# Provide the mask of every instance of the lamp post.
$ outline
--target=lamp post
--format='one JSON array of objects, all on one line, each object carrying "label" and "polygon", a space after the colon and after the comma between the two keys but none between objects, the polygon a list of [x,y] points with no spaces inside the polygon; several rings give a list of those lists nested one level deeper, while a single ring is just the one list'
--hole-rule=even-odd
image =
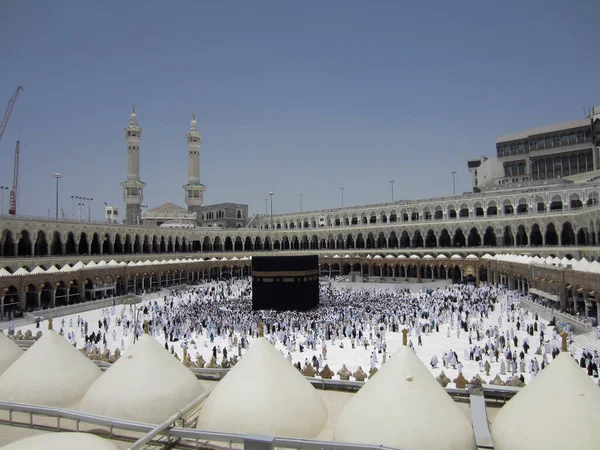
[{"label": "lamp post", "polygon": [[88,198],[87,200],[89,201],[88,206],[88,222],[91,222],[91,203],[93,200],[93,198]]},{"label": "lamp post", "polygon": [[458,172],[456,171],[451,171],[452,176],[453,180],[453,195],[456,195],[455,184],[455,174]]},{"label": "lamp post", "polygon": [[57,221],[58,219],[58,213],[59,193],[59,180],[62,176],[62,174],[58,173],[54,173],[53,175],[56,180],[56,202],[55,215]]},{"label": "lamp post", "polygon": [[395,180],[390,180],[391,188],[391,197],[393,203],[394,200],[394,184]]},{"label": "lamp post", "polygon": [[340,187],[341,191],[341,205],[343,208],[344,204],[344,191],[345,187]]},{"label": "lamp post", "polygon": [[299,194],[300,204],[300,211],[301,213],[303,209],[302,204],[302,200],[303,194],[301,193]]},{"label": "lamp post", "polygon": [[84,205],[84,203],[82,202],[78,202],[78,220],[81,221],[81,209]]},{"label": "lamp post", "polygon": [[4,202],[4,192],[5,190],[9,190],[9,187],[5,186],[0,186],[1,196],[1,210],[0,214],[2,215],[4,214],[3,210]]},{"label": "lamp post", "polygon": [[269,193],[270,199],[270,205],[271,223],[271,229],[273,229],[273,197],[274,193],[272,192]]}]

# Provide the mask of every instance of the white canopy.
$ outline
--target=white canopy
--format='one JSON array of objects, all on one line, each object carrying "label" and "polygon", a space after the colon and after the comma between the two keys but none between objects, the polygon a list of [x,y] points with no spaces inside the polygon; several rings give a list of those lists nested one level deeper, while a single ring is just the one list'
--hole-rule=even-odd
[{"label": "white canopy", "polygon": [[[469,418],[439,384],[428,370],[409,347],[403,345],[373,377],[349,401],[341,412],[335,427],[334,433],[336,440],[350,442],[410,449],[460,449],[471,450],[475,448],[474,434]],[[398,407],[382,407],[382,405],[395,405]],[[435,432],[432,432],[432,424],[435,424]]]},{"label": "white canopy", "polygon": [[495,448],[499,450],[539,449],[596,449],[600,440],[600,428],[597,421],[600,416],[600,390],[571,357],[568,352],[561,352],[558,356],[512,399],[500,409],[491,427]]},{"label": "white canopy", "polygon": [[315,438],[326,425],[328,416],[327,409],[320,395],[302,375],[262,336],[254,342],[243,357],[216,386],[200,410],[197,427],[204,430],[284,436],[303,438]]}]

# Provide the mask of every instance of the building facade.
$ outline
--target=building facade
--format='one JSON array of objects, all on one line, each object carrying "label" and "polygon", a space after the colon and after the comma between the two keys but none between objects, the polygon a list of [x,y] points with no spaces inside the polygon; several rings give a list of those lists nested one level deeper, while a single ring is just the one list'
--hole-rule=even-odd
[{"label": "building facade", "polygon": [[200,226],[205,227],[228,228],[241,228],[246,226],[248,222],[248,205],[232,203],[222,203],[220,204],[210,205],[197,209],[197,221]]},{"label": "building facade", "polygon": [[588,174],[598,176],[594,172],[600,170],[599,154],[600,150],[600,107],[594,107],[585,118],[541,127],[499,137],[496,141],[496,153],[494,157],[468,161],[468,166],[473,178],[473,187],[475,191],[493,186],[525,183],[531,181],[544,181],[556,179],[567,179]]}]

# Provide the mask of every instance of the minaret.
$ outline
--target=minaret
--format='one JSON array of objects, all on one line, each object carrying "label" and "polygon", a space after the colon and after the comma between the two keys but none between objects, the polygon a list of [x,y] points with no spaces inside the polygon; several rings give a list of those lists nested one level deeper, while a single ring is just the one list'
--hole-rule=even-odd
[{"label": "minaret", "polygon": [[128,126],[125,130],[125,134],[127,145],[128,164],[127,177],[127,181],[121,183],[123,190],[123,198],[126,205],[126,225],[139,224],[141,221],[141,204],[143,200],[143,189],[146,184],[140,181],[139,156],[139,149],[142,129],[138,125],[135,110],[135,105],[133,109]]},{"label": "minaret", "polygon": [[201,142],[201,136],[197,128],[197,122],[195,118],[195,114],[193,114],[193,118],[189,132],[186,134],[188,149],[188,183],[183,188],[185,192],[185,201],[188,206],[188,211],[193,212],[199,212],[196,207],[202,206],[203,202],[203,194],[206,187],[200,183],[200,169],[199,158]]}]

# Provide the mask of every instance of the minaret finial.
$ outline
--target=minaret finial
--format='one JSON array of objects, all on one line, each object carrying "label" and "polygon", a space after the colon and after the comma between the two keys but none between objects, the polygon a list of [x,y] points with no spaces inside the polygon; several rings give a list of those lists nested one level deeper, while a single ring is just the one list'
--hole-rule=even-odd
[{"label": "minaret finial", "polygon": [[132,113],[135,114],[135,105],[136,104],[132,105]]},{"label": "minaret finial", "polygon": [[194,121],[195,119],[195,113],[194,112],[192,113],[193,119]]}]

